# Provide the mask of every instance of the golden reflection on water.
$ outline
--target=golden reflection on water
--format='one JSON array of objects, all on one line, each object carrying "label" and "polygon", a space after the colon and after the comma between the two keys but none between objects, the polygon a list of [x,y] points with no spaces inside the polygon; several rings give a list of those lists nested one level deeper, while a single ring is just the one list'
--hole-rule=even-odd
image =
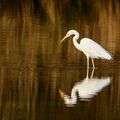
[{"label": "golden reflection on water", "polygon": [[[120,8],[120,4],[118,0],[114,1],[98,1],[94,2],[85,0],[78,1],[62,0],[60,2],[51,0],[52,1],[40,0],[28,1],[22,2],[18,0],[12,3],[7,0],[0,2],[0,76],[0,118],[3,120],[39,120],[51,119],[49,120],[73,119],[94,120],[92,119],[101,120],[120,120],[120,89],[119,85],[120,71],[120,49],[119,45],[120,33],[120,19],[119,14]],[[114,60],[112,61],[96,60],[97,69],[95,71],[94,76],[100,78],[103,76],[109,76],[113,78],[111,84],[89,102],[83,102],[79,101],[77,105],[72,109],[65,106],[59,95],[59,89],[62,89],[66,94],[70,94],[70,92],[75,83],[85,78],[86,72],[86,60],[85,56],[74,48],[71,38],[64,43],[61,47],[59,43],[61,39],[69,29],[77,29],[80,33],[80,38],[88,37],[96,41],[113,54]]]}]

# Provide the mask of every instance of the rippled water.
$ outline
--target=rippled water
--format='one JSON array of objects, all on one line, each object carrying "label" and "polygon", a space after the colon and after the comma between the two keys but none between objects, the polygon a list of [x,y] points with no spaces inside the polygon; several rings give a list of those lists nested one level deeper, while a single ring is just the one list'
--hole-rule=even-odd
[{"label": "rippled water", "polygon": [[[46,0],[36,0],[29,2],[14,2],[13,4],[6,0],[1,2],[0,9],[0,119],[3,120],[75,120],[79,119],[84,120],[120,120],[120,47],[120,17],[119,13],[120,9],[120,4],[118,0],[114,1],[110,0],[109,2],[95,2],[83,0],[75,2],[68,0],[57,2],[52,0],[46,3]],[[60,46],[60,41],[69,29],[77,29],[80,33],[80,39],[84,37],[88,37],[96,41],[111,53],[114,59],[112,61],[100,60],[95,60],[96,68],[92,77],[90,79],[90,75],[92,72],[92,64],[90,64],[89,79],[86,80],[86,56],[75,48],[72,42],[72,37],[67,40]],[[70,103],[66,105],[66,103],[63,99],[63,94],[71,96],[71,92],[76,89],[81,91],[76,94],[77,98],[73,105]],[[80,99],[82,88],[86,88],[86,95],[89,91],[92,96],[85,100],[83,96]],[[95,90],[90,90],[95,88]]]}]

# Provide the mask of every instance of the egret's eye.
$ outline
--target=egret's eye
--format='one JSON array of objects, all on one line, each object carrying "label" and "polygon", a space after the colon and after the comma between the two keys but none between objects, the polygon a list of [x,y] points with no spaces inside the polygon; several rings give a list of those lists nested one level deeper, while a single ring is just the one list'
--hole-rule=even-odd
[{"label": "egret's eye", "polygon": [[71,34],[67,33],[66,36],[69,36]]}]

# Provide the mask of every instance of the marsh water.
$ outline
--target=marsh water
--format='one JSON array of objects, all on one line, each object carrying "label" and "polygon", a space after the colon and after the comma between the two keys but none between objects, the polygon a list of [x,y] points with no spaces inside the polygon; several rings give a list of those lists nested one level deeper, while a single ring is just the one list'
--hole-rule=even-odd
[{"label": "marsh water", "polygon": [[[73,1],[69,0],[59,1],[32,0],[28,1],[15,1],[11,2],[7,0],[0,2],[0,119],[3,120],[120,120],[120,17],[119,13],[120,9],[120,5],[119,0],[99,1],[94,2],[85,0],[80,0]],[[86,59],[85,55],[74,47],[71,37],[65,41],[60,45],[60,41],[69,29],[74,29],[80,32],[80,37],[78,43],[82,37],[88,37],[99,43],[101,45],[112,54],[113,60],[109,61],[105,60],[95,60],[96,68],[92,77],[98,81],[107,80],[104,78],[109,78],[109,84],[106,84],[101,90],[88,100],[80,100],[77,92],[77,100],[75,104],[71,106],[67,106],[61,96],[60,91],[67,95],[71,96],[71,92],[75,85],[82,82],[86,77]],[[92,69],[92,64],[90,64],[89,75],[90,76]]]}]

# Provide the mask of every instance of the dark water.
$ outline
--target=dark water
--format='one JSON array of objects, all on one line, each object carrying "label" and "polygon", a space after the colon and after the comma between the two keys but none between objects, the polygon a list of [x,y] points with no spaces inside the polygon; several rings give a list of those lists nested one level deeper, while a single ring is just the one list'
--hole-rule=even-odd
[{"label": "dark water", "polygon": [[[76,119],[85,120],[120,120],[120,17],[119,13],[120,9],[120,5],[119,0],[99,1],[94,2],[91,0],[89,2],[86,0],[76,0],[76,2],[71,0],[51,1],[40,0],[20,1],[21,0],[11,2],[6,0],[0,2],[0,119],[3,120],[78,120]],[[86,59],[83,53],[79,52],[73,45],[72,41],[72,37],[67,40],[61,45],[58,44],[69,29],[77,29],[80,33],[80,39],[84,37],[88,37],[94,40],[100,44],[112,54],[114,59],[112,61],[100,60],[95,60],[96,69],[95,69],[93,77],[101,81],[102,78],[110,78],[110,83],[103,88],[100,92],[95,95],[88,101],[80,101],[79,98],[75,105],[71,107],[66,106],[58,90],[60,90],[69,96],[75,85],[85,79],[86,75]],[[92,72],[92,67],[90,67],[90,72]]]}]

